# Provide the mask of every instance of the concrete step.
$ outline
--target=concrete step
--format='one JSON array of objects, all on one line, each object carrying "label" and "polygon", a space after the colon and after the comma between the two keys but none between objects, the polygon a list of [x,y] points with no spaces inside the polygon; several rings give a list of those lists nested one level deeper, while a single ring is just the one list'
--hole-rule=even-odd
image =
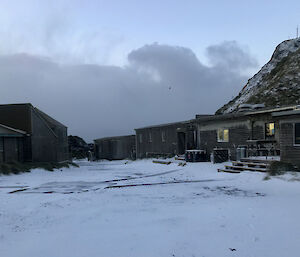
[{"label": "concrete step", "polygon": [[235,173],[237,174],[240,173],[241,173],[241,171],[229,169],[218,169],[218,172]]},{"label": "concrete step", "polygon": [[232,161],[232,164],[235,166],[245,166],[245,165],[250,167],[253,166],[257,166],[266,168],[271,164],[263,163],[247,162],[236,161]]}]

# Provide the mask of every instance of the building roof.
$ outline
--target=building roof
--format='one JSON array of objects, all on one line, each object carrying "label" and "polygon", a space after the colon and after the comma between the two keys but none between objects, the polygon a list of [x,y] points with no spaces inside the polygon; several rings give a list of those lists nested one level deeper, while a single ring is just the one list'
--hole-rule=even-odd
[{"label": "building roof", "polygon": [[266,113],[272,113],[284,111],[293,110],[297,108],[297,105],[293,105],[291,106],[287,106],[274,108],[274,107],[269,108],[265,108],[258,110],[250,112],[247,113],[247,115],[261,114]]},{"label": "building roof", "polygon": [[149,129],[154,128],[164,127],[176,125],[181,125],[188,124],[194,121],[194,119],[189,120],[170,123],[161,124],[149,126],[140,128],[136,128],[135,130]]},{"label": "building roof", "polygon": [[30,103],[14,103],[12,104],[0,104],[0,106],[8,106],[21,105],[28,105],[32,106],[32,104]]},{"label": "building roof", "polygon": [[99,141],[111,140],[115,140],[131,137],[135,137],[135,135],[123,135],[125,136],[120,136],[106,137],[102,138],[94,139],[94,142]]},{"label": "building roof", "polygon": [[255,115],[271,113],[273,117],[274,116],[273,114],[278,112],[287,111],[291,111],[296,109],[297,107],[297,105],[292,105],[294,106],[289,106],[274,108],[265,108],[257,110],[248,111],[231,113],[226,114],[214,115],[208,116],[196,115],[196,120],[199,121],[209,121],[222,120],[226,120],[236,118],[241,118],[250,116]]},{"label": "building roof", "polygon": [[300,115],[300,106],[296,107],[298,108],[292,110],[284,111],[273,113],[272,114],[273,117],[289,116],[292,115]]},{"label": "building roof", "polygon": [[0,104],[0,108],[2,106],[20,106],[25,105],[29,106],[35,111],[42,116],[43,119],[50,123],[53,123],[67,128],[67,126],[66,126],[60,122],[56,120],[36,107],[35,107],[30,103],[15,103],[11,104]]},{"label": "building roof", "polygon": [[274,108],[275,107],[264,108],[257,110],[253,110],[249,111],[239,112],[224,114],[217,115],[201,114],[197,114],[195,118],[190,120],[171,123],[162,124],[149,126],[135,129],[136,130],[148,129],[155,128],[171,126],[175,125],[186,124],[190,123],[194,121],[204,121],[202,122],[209,121],[213,121],[224,120],[247,117],[249,116],[262,114],[279,112],[293,110],[298,107],[295,105],[291,105],[293,106],[289,106]]}]

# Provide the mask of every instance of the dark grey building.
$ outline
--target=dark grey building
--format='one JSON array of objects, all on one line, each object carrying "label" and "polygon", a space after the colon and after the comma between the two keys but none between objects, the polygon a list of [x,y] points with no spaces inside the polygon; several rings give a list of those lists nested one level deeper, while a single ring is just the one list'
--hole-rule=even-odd
[{"label": "dark grey building", "polygon": [[114,160],[131,159],[135,159],[135,144],[136,142],[135,135],[129,135],[127,136],[109,137],[97,139],[94,140],[95,154],[95,158],[99,160],[100,159]]},{"label": "dark grey building", "polygon": [[253,111],[241,112],[221,115],[217,115],[209,117],[200,117],[196,116],[197,131],[198,137],[197,148],[204,150],[209,154],[216,148],[223,149],[228,149],[230,158],[232,160],[236,160],[237,147],[241,146],[245,146],[247,150],[247,155],[257,155],[261,156],[270,155],[280,155],[281,146],[280,133],[281,128],[279,119],[275,117],[278,112],[293,110],[294,106],[285,107],[272,109],[264,109]]},{"label": "dark grey building", "polygon": [[235,161],[238,157],[238,148],[244,148],[246,156],[277,156],[283,161],[300,164],[300,106],[287,106],[278,108],[262,108],[249,110],[249,109],[234,113],[219,115],[196,115],[196,119],[186,121],[159,125],[136,129],[136,144],[137,158],[142,158],[164,156],[172,156],[176,154],[182,154],[187,150],[193,149],[204,150],[208,156],[216,149],[223,151],[227,151],[230,159]]},{"label": "dark grey building", "polygon": [[280,157],[281,161],[288,162],[300,166],[300,106],[296,106],[293,110],[289,110],[280,112],[273,113],[272,116],[278,120],[279,126],[279,135],[280,153]]},{"label": "dark grey building", "polygon": [[193,120],[164,124],[135,129],[136,133],[136,146],[137,158],[146,158],[164,156],[173,156],[177,154],[184,154],[186,150],[192,149],[196,149],[197,136],[196,132],[196,128]]},{"label": "dark grey building", "polygon": [[25,104],[14,104],[0,105],[0,123],[15,130],[21,131],[26,134],[18,141],[24,141],[19,144],[23,144],[23,154],[22,158],[24,161],[39,162],[61,162],[69,159],[68,148],[67,127],[49,116],[37,108],[33,107],[29,102]]}]

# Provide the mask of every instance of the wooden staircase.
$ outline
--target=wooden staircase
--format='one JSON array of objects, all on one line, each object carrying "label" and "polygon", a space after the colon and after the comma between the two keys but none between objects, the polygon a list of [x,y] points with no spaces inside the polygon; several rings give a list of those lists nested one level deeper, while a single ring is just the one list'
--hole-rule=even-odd
[{"label": "wooden staircase", "polygon": [[246,159],[242,159],[239,161],[232,161],[232,165],[225,165],[225,168],[223,169],[218,169],[218,172],[237,173],[239,173],[243,171],[249,171],[262,172],[266,172],[269,166],[272,161],[268,160],[262,160]]}]

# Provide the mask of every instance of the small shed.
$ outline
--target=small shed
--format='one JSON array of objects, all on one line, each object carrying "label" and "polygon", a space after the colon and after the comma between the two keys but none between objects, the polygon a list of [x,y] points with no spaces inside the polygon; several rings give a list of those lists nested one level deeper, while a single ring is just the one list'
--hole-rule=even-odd
[{"label": "small shed", "polygon": [[112,160],[133,159],[135,158],[135,135],[129,135],[127,136],[122,136],[110,137],[95,139],[94,141],[95,153],[95,157],[97,160],[102,159]]},{"label": "small shed", "polygon": [[69,160],[68,147],[67,127],[40,110],[29,103],[25,103],[21,104],[6,104],[0,105],[0,123],[17,131],[24,131],[28,136],[24,137],[23,146],[24,144],[23,158],[25,162],[61,162]]},{"label": "small shed", "polygon": [[196,129],[194,125],[194,120],[188,120],[179,122],[163,124],[146,127],[135,129],[136,133],[136,140],[137,158],[148,158],[164,156],[163,157],[173,156],[177,154],[184,154],[186,150],[196,149],[197,141]]}]

